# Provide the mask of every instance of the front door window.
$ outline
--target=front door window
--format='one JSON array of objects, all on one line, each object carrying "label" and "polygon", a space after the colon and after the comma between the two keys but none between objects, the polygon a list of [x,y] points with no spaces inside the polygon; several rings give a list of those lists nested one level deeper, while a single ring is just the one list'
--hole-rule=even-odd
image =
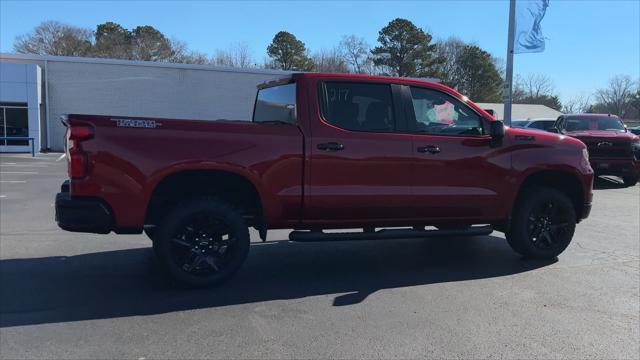
[{"label": "front door window", "polygon": [[470,108],[451,96],[438,91],[424,88],[411,87],[412,103],[415,115],[414,131],[418,133],[437,135],[460,136],[477,136],[482,135],[482,122],[479,116],[474,112]]}]

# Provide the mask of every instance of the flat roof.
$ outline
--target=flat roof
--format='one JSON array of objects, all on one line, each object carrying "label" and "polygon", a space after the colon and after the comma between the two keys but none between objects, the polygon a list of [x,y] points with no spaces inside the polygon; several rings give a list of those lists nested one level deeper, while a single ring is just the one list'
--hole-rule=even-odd
[{"label": "flat roof", "polygon": [[59,62],[78,63],[103,64],[131,66],[151,67],[185,69],[226,72],[243,73],[269,75],[285,75],[292,74],[292,71],[287,71],[274,69],[246,68],[231,67],[203,64],[193,64],[160,62],[146,61],[84,57],[58,56],[47,55],[26,54],[0,53],[0,60],[8,59],[9,60],[20,60],[43,61]]}]

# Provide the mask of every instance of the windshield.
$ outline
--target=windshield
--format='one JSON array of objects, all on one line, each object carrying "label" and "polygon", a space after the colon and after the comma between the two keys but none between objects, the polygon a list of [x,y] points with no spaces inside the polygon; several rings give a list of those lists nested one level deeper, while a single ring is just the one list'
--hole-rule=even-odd
[{"label": "windshield", "polygon": [[578,117],[574,118],[567,118],[565,128],[568,131],[577,131],[600,130],[614,130],[623,131],[624,127],[623,123],[617,118],[613,117]]},{"label": "windshield", "polygon": [[512,120],[511,125],[512,127],[516,127],[523,128],[526,126],[529,121],[527,120]]}]

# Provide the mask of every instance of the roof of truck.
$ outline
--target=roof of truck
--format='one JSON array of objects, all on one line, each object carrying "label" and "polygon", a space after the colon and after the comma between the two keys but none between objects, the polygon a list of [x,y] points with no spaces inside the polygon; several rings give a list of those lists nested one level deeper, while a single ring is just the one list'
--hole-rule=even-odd
[{"label": "roof of truck", "polygon": [[611,117],[618,118],[618,116],[613,114],[592,113],[579,113],[577,114],[565,114],[562,116],[567,117]]}]

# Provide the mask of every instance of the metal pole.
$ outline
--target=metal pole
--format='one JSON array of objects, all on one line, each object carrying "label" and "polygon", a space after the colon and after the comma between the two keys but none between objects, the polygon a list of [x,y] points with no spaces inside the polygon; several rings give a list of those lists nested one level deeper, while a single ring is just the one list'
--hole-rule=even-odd
[{"label": "metal pole", "polygon": [[[46,149],[51,149],[51,130],[50,121],[49,102],[50,98],[49,93],[50,89],[49,84],[49,79],[48,75],[49,71],[48,64],[48,60],[45,58],[44,62],[45,66],[45,114],[46,120],[45,118],[46,140]],[[40,134],[40,140],[42,137]]]},{"label": "metal pole", "polygon": [[510,0],[509,4],[509,18],[508,39],[507,54],[506,77],[503,91],[504,111],[504,115],[503,120],[505,125],[510,126],[511,124],[512,96],[513,84],[513,66],[515,21],[515,0]]}]

